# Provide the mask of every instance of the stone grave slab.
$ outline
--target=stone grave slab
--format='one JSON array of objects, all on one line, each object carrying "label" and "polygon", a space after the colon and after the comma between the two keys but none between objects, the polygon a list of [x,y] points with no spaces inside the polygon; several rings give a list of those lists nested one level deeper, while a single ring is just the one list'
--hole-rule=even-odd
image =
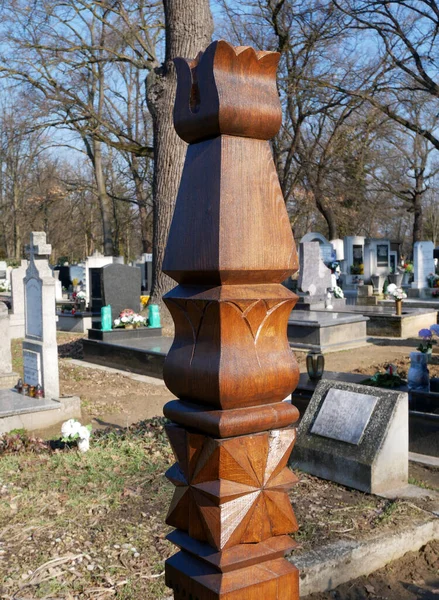
[{"label": "stone grave slab", "polygon": [[39,384],[42,385],[41,354],[38,352],[26,349],[23,349],[23,362],[24,378],[25,382],[30,385],[35,386]]},{"label": "stone grave slab", "polygon": [[369,387],[352,383],[329,380],[322,380],[318,384],[300,423],[292,465],[314,475],[366,492],[380,494],[407,485],[408,477],[408,397],[406,393]]},{"label": "stone grave slab", "polygon": [[367,425],[378,400],[379,397],[332,388],[328,391],[324,402],[311,428],[311,433],[356,445],[360,443]]},{"label": "stone grave slab", "polygon": [[29,397],[21,394],[14,390],[6,389],[0,391],[0,435],[14,429],[25,429],[29,431],[49,427],[66,420],[70,418],[77,418],[81,416],[80,402],[80,398],[76,396],[66,397],[59,399]]}]

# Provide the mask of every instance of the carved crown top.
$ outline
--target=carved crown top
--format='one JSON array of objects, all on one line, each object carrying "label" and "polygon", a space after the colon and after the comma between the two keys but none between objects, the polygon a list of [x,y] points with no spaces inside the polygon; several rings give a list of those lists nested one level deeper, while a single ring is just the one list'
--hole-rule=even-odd
[{"label": "carved crown top", "polygon": [[212,43],[193,60],[178,58],[174,60],[177,71],[177,91],[174,109],[174,124],[178,135],[188,143],[195,142],[223,134],[268,140],[278,132],[282,117],[281,108],[276,85],[276,71],[280,56],[278,52],[256,51],[250,47],[234,47],[225,41],[221,40]]}]

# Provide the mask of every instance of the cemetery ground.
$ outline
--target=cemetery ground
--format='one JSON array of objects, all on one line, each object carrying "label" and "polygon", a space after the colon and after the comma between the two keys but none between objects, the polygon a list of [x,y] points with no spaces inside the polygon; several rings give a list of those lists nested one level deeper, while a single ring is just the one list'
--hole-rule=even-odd
[{"label": "cemetery ground", "polygon": [[[164,584],[163,563],[176,550],[164,539],[170,528],[164,524],[173,489],[163,475],[174,460],[163,429],[164,420],[159,417],[163,405],[171,396],[164,386],[136,379],[121,373],[79,366],[70,359],[81,359],[81,337],[74,334],[58,334],[61,393],[81,395],[84,423],[92,422],[94,430],[90,451],[81,455],[75,450],[51,450],[43,443],[19,432],[5,437],[0,470],[0,597],[6,600],[40,598],[161,600],[171,596]],[[432,520],[428,500],[393,501],[366,494],[298,472],[300,482],[292,489],[291,498],[299,524],[297,556],[340,540],[364,539],[385,533],[390,535],[406,527]],[[369,598],[395,600],[427,600],[439,597],[439,541],[435,541],[370,575],[345,584],[333,591],[309,596],[310,600],[359,600]],[[365,348],[326,355],[327,369],[372,374],[389,362],[397,364],[402,376],[408,370],[408,354],[416,345],[416,340],[383,340]],[[439,469],[410,464],[410,482],[427,489],[439,491]],[[36,433],[44,440],[60,436],[58,427]],[[17,339],[13,344],[14,371],[21,372]],[[303,353],[297,353],[301,371],[305,370]],[[439,366],[430,366],[431,376],[439,376]]]}]

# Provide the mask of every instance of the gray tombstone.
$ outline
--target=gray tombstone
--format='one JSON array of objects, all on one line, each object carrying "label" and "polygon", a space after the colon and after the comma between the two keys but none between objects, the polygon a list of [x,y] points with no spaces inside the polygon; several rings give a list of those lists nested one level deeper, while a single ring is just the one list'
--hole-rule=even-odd
[{"label": "gray tombstone", "polygon": [[24,287],[23,282],[28,266],[28,260],[22,260],[21,264],[18,268],[14,268],[11,272],[11,288],[12,308],[10,316],[10,323],[11,339],[22,338],[24,337],[25,324],[24,307]]},{"label": "gray tombstone", "polygon": [[141,281],[141,270],[137,267],[132,267],[122,264],[110,264],[101,269],[101,278],[102,301],[103,305],[111,305],[112,309],[112,317],[113,321],[117,318],[123,309],[130,309],[138,313],[140,309]]},{"label": "gray tombstone", "polygon": [[304,292],[309,293],[310,296],[319,296],[323,297],[332,286],[331,272],[322,261],[320,251],[320,246],[318,242],[302,242],[299,246],[299,259],[300,263],[299,280],[298,284],[300,289]]},{"label": "gray tombstone", "polygon": [[56,332],[56,320],[55,281],[48,263],[48,258],[51,252],[51,245],[46,243],[46,234],[42,232],[32,232],[29,249],[30,259],[24,280],[25,311],[25,336],[23,346],[24,383],[31,385],[40,384],[43,388],[46,398],[59,398],[59,382],[58,359]]},{"label": "gray tombstone", "polygon": [[0,389],[4,389],[11,388],[16,382],[18,376],[12,371],[11,349],[10,342],[10,320],[7,305],[0,301],[0,337],[1,341],[0,346]]},{"label": "gray tombstone", "polygon": [[421,241],[414,244],[413,252],[414,260],[414,280],[412,283],[412,288],[419,289],[427,288],[428,286],[427,279],[428,275],[435,272],[434,255],[434,244],[430,241]]},{"label": "gray tombstone", "polygon": [[318,384],[298,429],[298,437],[292,459],[292,464],[309,473],[365,492],[382,494],[407,485],[408,479],[408,394],[337,381],[323,380]]}]

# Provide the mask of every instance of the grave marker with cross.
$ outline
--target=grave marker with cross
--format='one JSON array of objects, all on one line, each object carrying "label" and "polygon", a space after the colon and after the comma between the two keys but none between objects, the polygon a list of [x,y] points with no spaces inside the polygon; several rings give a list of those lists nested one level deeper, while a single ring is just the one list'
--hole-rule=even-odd
[{"label": "grave marker with cross", "polygon": [[56,310],[55,287],[56,283],[49,266],[48,259],[51,253],[51,245],[46,243],[46,232],[32,232],[30,238],[30,245],[25,248],[29,254],[29,264],[23,281],[24,285],[25,317],[25,336],[23,346],[24,383],[31,385],[41,384],[46,398],[59,398],[59,383],[58,360],[56,333]]}]

